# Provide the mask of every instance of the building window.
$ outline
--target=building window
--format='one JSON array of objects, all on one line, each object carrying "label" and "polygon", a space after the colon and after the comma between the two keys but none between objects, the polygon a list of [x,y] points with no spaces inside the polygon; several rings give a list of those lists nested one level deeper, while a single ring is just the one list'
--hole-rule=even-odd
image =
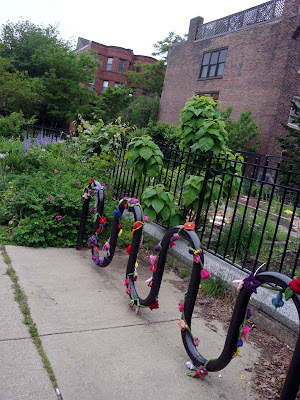
[{"label": "building window", "polygon": [[297,113],[296,107],[300,107],[300,97],[296,97],[296,96],[292,98],[292,105],[290,110],[290,114],[288,120],[288,125],[293,128],[296,129],[300,130],[300,116],[298,111]]},{"label": "building window", "polygon": [[102,92],[104,92],[108,87],[109,81],[103,81]]},{"label": "building window", "polygon": [[215,100],[218,100],[219,98],[219,92],[217,91],[213,91],[211,92],[196,92],[197,95],[202,96],[206,96],[211,97]]},{"label": "building window", "polygon": [[120,84],[120,82],[115,82],[114,85],[114,87],[118,87]]},{"label": "building window", "polygon": [[227,52],[227,49],[219,49],[221,50],[216,50],[209,52],[205,52],[203,55],[202,62],[199,79],[219,78],[223,76],[224,69]]},{"label": "building window", "polygon": [[107,60],[106,71],[111,71],[112,69],[113,57],[108,57]]},{"label": "building window", "polygon": [[122,74],[124,73],[125,65],[125,60],[119,59],[118,70],[117,72]]},{"label": "building window", "polygon": [[94,91],[95,85],[95,76],[92,81],[89,83],[88,87],[88,91]]}]

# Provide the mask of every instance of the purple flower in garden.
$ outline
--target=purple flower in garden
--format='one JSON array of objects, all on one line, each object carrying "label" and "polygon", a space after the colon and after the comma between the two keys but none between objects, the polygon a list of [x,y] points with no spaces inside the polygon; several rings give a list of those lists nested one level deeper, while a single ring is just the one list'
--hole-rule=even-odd
[{"label": "purple flower in garden", "polygon": [[58,143],[61,144],[63,143],[62,140],[58,140]]},{"label": "purple flower in garden", "polygon": [[55,174],[59,173],[59,170],[55,169],[54,168],[54,172]]},{"label": "purple flower in garden", "polygon": [[53,197],[52,195],[48,195],[48,198],[47,196],[48,201],[52,201]]},{"label": "purple flower in garden", "polygon": [[248,306],[246,318],[249,319],[252,317],[252,313],[250,308]]},{"label": "purple flower in garden", "polygon": [[88,239],[87,243],[88,247],[91,247],[89,248],[96,246],[98,244],[99,240],[96,236],[92,236]]},{"label": "purple flower in garden", "polygon": [[44,148],[41,149],[43,150],[41,151],[46,152],[46,149]]},{"label": "purple flower in garden", "polygon": [[75,183],[76,185],[80,185],[82,183],[80,181],[76,181]]},{"label": "purple flower in garden", "polygon": [[252,272],[248,277],[244,279],[244,284],[247,289],[253,291],[251,292],[257,293],[257,290],[256,290],[260,285],[261,284],[260,281],[256,280],[254,275]]},{"label": "purple flower in garden", "polygon": [[104,188],[106,187],[106,184],[104,183],[100,183],[100,186]]},{"label": "purple flower in garden", "polygon": [[59,221],[63,218],[62,217],[61,215],[57,215],[56,217],[57,221]]}]

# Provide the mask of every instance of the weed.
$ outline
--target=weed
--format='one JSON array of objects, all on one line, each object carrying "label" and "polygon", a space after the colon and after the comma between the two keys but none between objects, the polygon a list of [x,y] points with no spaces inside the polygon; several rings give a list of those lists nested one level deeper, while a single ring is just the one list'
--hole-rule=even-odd
[{"label": "weed", "polygon": [[53,370],[44,350],[40,339],[36,325],[33,320],[30,313],[30,309],[28,304],[26,295],[21,288],[18,282],[18,277],[15,271],[11,265],[11,261],[6,251],[2,245],[1,247],[1,252],[4,260],[8,266],[6,273],[10,278],[13,283],[15,298],[23,315],[24,319],[24,324],[28,326],[29,331],[38,352],[42,359],[44,368],[45,368],[55,389],[56,389],[57,385],[55,376]]}]

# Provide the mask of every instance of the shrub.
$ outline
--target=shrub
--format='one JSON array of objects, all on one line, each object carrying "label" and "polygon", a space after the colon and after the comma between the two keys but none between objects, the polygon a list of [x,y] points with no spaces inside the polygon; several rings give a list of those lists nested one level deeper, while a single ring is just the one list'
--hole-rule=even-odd
[{"label": "shrub", "polygon": [[222,114],[226,124],[226,129],[228,133],[228,146],[237,151],[242,151],[255,152],[259,148],[260,142],[255,139],[260,133],[258,126],[255,122],[252,117],[252,111],[248,111],[242,112],[238,120],[233,122],[230,118],[232,111],[233,107],[228,107]]},{"label": "shrub", "polygon": [[0,136],[2,136],[8,138],[16,138],[20,137],[21,138],[25,137],[26,133],[26,125],[28,124],[32,124],[36,121],[34,117],[29,120],[26,120],[22,112],[14,112],[9,115],[10,116],[4,117],[5,116],[0,116]]}]

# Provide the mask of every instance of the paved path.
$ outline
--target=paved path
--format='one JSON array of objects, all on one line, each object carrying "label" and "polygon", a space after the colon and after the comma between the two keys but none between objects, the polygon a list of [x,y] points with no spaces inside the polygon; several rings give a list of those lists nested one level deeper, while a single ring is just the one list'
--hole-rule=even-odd
[{"label": "paved path", "polygon": [[[143,309],[139,317],[128,306],[128,297],[125,293],[124,278],[127,260],[127,253],[118,252],[110,266],[104,269],[95,268],[88,250],[60,249],[37,249],[5,246],[18,276],[20,284],[27,296],[33,320],[37,325],[44,349],[52,365],[63,400],[124,400],[139,399],[148,400],[206,399],[215,400],[256,399],[250,388],[251,374],[244,369],[252,367],[260,353],[248,343],[244,345],[239,356],[232,361],[229,366],[219,373],[212,373],[204,380],[188,378],[185,363],[188,359],[181,340],[180,329],[176,322],[179,317],[178,302],[183,300],[183,295],[176,287],[173,282],[179,279],[173,272],[165,272],[159,298],[160,310]],[[1,361],[0,366],[0,400],[36,399],[41,400],[56,399],[56,395],[32,343],[13,297],[10,280],[6,275],[1,275],[1,303],[6,305],[0,309],[0,338]],[[201,318],[194,318],[192,331],[201,338],[200,349],[207,358],[219,355],[224,343],[225,334],[220,324],[215,321],[213,331]],[[138,292],[147,294],[146,279],[150,277],[149,265],[139,266]],[[242,373],[246,376],[246,380],[239,380]]]}]

